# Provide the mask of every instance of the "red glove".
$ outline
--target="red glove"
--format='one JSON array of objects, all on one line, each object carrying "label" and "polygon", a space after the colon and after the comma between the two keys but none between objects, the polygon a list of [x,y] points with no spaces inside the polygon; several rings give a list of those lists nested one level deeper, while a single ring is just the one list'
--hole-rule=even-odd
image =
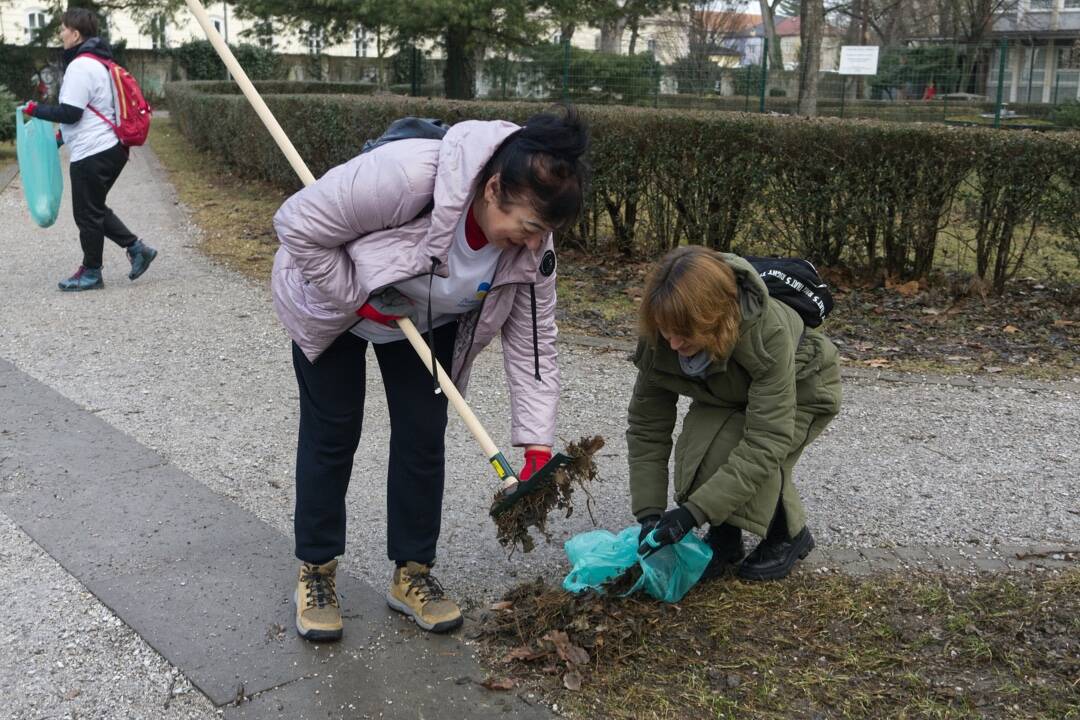
[{"label": "red glove", "polygon": [[32,117],[37,104],[35,101],[31,100],[24,105],[22,109],[23,114],[29,117]]},{"label": "red glove", "polygon": [[552,458],[552,454],[549,450],[535,449],[529,449],[524,452],[525,463],[518,475],[519,481],[523,482],[528,481],[531,476],[542,468]]},{"label": "red glove", "polygon": [[57,147],[64,145],[64,141],[60,130],[56,130],[55,137]]},{"label": "red glove", "polygon": [[368,303],[366,303],[356,311],[356,315],[364,319],[370,320],[391,327],[396,327],[396,320],[403,316],[396,316],[383,314],[377,310]]}]

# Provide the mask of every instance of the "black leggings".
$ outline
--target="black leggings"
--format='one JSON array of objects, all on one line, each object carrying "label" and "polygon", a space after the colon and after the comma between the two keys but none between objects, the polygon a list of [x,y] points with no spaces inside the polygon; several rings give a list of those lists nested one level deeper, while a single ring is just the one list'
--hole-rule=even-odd
[{"label": "black leggings", "polygon": [[[296,467],[296,503],[294,521],[297,559],[321,565],[344,552],[346,529],[345,498],[361,433],[365,395],[367,340],[345,332],[312,364],[293,343],[293,359],[300,395],[300,421]],[[443,393],[435,394],[432,376],[407,340],[374,345],[387,399],[391,427],[387,483],[387,520],[388,558],[397,562],[434,563],[440,527],[445,474],[445,431],[447,423],[447,401]],[[443,367],[450,368],[457,325],[452,323],[435,329],[436,356]]]},{"label": "black leggings", "polygon": [[118,143],[112,148],[71,163],[70,175],[74,220],[79,230],[83,256],[82,265],[95,270],[102,267],[104,238],[107,237],[123,248],[131,247],[138,239],[120,220],[106,204],[106,196],[121,173],[128,159],[128,149]]}]

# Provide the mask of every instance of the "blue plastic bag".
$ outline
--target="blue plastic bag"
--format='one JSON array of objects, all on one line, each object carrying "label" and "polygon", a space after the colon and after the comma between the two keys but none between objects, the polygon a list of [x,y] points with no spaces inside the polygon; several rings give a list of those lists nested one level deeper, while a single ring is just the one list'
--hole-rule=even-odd
[{"label": "blue plastic bag", "polygon": [[665,547],[644,558],[637,554],[640,527],[634,524],[615,535],[605,530],[590,531],[573,537],[563,545],[573,569],[564,580],[563,586],[568,592],[579,593],[589,589],[604,592],[603,584],[635,565],[640,565],[642,572],[641,577],[623,596],[642,590],[656,599],[671,603],[679,601],[700,578],[712,557],[712,549],[691,532],[678,543]]},{"label": "blue plastic bag", "polygon": [[19,170],[24,193],[33,221],[40,227],[49,227],[56,221],[63,193],[63,184],[59,151],[51,123],[37,118],[24,119],[23,111],[19,107],[16,111],[16,146]]}]

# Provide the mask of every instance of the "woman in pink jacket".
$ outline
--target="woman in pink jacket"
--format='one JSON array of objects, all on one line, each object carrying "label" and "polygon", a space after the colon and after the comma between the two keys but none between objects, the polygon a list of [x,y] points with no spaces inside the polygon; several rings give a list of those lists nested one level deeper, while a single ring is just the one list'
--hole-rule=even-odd
[{"label": "woman in pink jacket", "polygon": [[289,198],[273,218],[280,243],[271,281],[275,308],[291,338],[301,409],[296,468],[295,549],[301,565],[295,599],[297,632],[311,641],[341,638],[342,622],[335,586],[337,559],[345,545],[345,497],[360,436],[365,395],[365,355],[373,344],[388,401],[391,431],[387,497],[388,556],[395,564],[387,602],[428,631],[443,632],[461,625],[461,613],[431,573],[440,528],[444,475],[445,395],[435,393],[432,376],[396,325],[395,319],[409,315],[432,344],[435,356],[463,392],[475,356],[500,333],[511,402],[511,442],[524,448],[523,482],[552,456],[559,386],[555,346],[556,263],[551,234],[576,220],[583,202],[587,132],[573,108],[561,115],[537,114],[522,127],[503,121],[465,121],[451,127],[441,139],[412,137],[383,144],[327,172],[320,180]]}]

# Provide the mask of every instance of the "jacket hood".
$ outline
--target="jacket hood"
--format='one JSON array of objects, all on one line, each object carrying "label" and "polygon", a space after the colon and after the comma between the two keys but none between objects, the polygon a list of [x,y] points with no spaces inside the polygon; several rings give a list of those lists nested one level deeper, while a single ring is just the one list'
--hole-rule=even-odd
[{"label": "jacket hood", "polygon": [[738,288],[741,317],[740,332],[744,333],[759,321],[764,311],[768,291],[764,282],[758,273],[749,262],[737,255],[722,252],[722,257],[734,272]]},{"label": "jacket hood", "polygon": [[78,46],[63,50],[63,63],[65,68],[79,55],[89,53],[107,60],[113,60],[113,55],[110,47],[106,41],[100,37],[91,37]]},{"label": "jacket hood", "polygon": [[458,122],[449,129],[441,142],[433,198],[434,206],[427,238],[434,253],[446,258],[455,227],[465,213],[474,193],[476,182],[486,164],[505,140],[521,128],[515,124],[504,121],[471,121]]}]

